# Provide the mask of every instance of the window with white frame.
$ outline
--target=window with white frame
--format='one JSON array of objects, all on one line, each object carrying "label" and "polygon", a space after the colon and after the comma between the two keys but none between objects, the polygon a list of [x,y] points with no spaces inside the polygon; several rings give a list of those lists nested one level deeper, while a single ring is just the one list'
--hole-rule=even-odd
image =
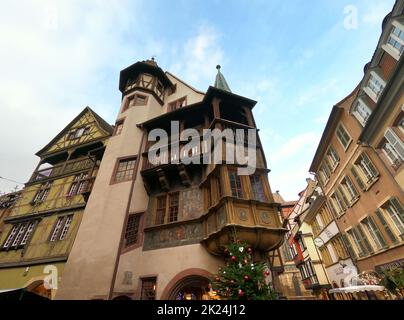
[{"label": "window with white frame", "polygon": [[383,146],[383,151],[386,156],[393,165],[399,166],[404,159],[404,145],[403,141],[399,138],[392,128],[388,128],[385,133],[384,135],[386,142]]},{"label": "window with white frame", "polygon": [[399,235],[403,238],[404,238],[404,212],[403,208],[401,204],[397,199],[393,197],[383,206],[383,208],[387,213],[394,227],[398,234]]},{"label": "window with white frame", "polygon": [[395,51],[399,58],[402,54],[404,50],[404,29],[400,24],[396,23],[393,27],[389,36],[387,40],[387,44]]},{"label": "window with white frame", "polygon": [[377,209],[376,211],[376,215],[378,219],[378,220],[383,227],[384,230],[391,242],[394,244],[398,243],[398,239],[396,235],[393,231],[392,228],[388,222],[383,211],[381,209]]},{"label": "window with white frame", "polygon": [[66,215],[68,216],[59,217],[57,220],[53,230],[50,238],[50,242],[64,240],[66,236],[72,221],[73,217],[73,215]]},{"label": "window with white frame", "polygon": [[354,242],[356,249],[357,254],[360,258],[367,255],[373,253],[373,250],[360,225],[357,225],[357,226],[347,231],[348,234],[350,238]]},{"label": "window with white frame", "polygon": [[371,98],[375,101],[377,101],[385,86],[385,83],[383,79],[379,76],[378,76],[376,72],[372,71],[370,74],[365,90]]},{"label": "window with white frame", "polygon": [[374,243],[376,248],[380,250],[381,249],[385,248],[387,244],[380,231],[376,224],[371,217],[367,217],[360,222],[365,226],[365,230],[367,231]]},{"label": "window with white frame", "polygon": [[88,182],[87,177],[88,179],[88,173],[84,173],[74,176],[73,182],[70,187],[67,196],[70,197],[78,194],[82,194],[86,189]]},{"label": "window with white frame", "polygon": [[31,203],[33,204],[38,203],[45,201],[48,195],[53,182],[51,181],[50,183],[49,181],[41,185],[39,189],[35,195]]},{"label": "window with white frame", "polygon": [[379,175],[378,171],[366,153],[362,153],[358,158],[355,163],[355,168],[357,168],[359,172],[360,178],[364,181],[366,185],[371,185]]},{"label": "window with white frame", "polygon": [[347,176],[342,180],[341,184],[349,197],[348,202],[349,200],[349,204],[351,204],[356,200],[359,198],[359,194],[349,176]]},{"label": "window with white frame", "polygon": [[333,147],[331,144],[327,151],[327,157],[332,168],[333,171],[337,166],[340,160],[340,159],[337,152],[336,151]]},{"label": "window with white frame", "polygon": [[297,257],[297,252],[295,248],[294,244],[292,244],[288,246],[289,249],[292,257],[293,259],[296,255]]},{"label": "window with white frame", "polygon": [[365,125],[371,113],[371,110],[365,103],[362,99],[358,99],[354,104],[353,108],[352,109],[352,113],[362,126],[366,126]]},{"label": "window with white frame", "polygon": [[337,216],[339,216],[343,214],[346,208],[344,203],[340,195],[337,190],[331,195],[332,204],[337,214]]},{"label": "window with white frame", "polygon": [[320,168],[320,174],[322,178],[324,184],[325,184],[329,181],[331,174],[331,173],[329,169],[326,165],[323,164]]},{"label": "window with white frame", "polygon": [[32,234],[37,223],[37,221],[31,221],[29,222],[25,222],[14,225],[13,226],[9,234],[4,243],[2,248],[5,249],[17,249],[21,248],[26,245],[29,239]]},{"label": "window with white frame", "polygon": [[347,149],[352,139],[342,124],[341,124],[337,127],[336,134],[338,139],[345,151]]}]

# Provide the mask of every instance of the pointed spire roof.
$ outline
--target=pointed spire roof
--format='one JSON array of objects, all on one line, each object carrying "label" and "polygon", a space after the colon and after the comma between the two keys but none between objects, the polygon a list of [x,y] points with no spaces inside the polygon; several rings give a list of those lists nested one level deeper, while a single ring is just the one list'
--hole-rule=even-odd
[{"label": "pointed spire roof", "polygon": [[215,81],[214,86],[215,87],[222,90],[226,91],[231,92],[231,90],[228,85],[223,75],[220,71],[221,66],[219,65],[217,65],[216,68],[218,71]]}]

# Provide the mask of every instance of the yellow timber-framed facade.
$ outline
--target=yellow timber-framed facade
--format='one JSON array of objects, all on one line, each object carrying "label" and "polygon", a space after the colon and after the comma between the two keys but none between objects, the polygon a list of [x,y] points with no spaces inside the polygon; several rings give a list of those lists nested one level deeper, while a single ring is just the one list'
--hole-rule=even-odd
[{"label": "yellow timber-framed facade", "polygon": [[2,217],[2,232],[0,236],[0,291],[26,290],[48,298],[54,298],[68,257],[81,221],[84,210],[94,182],[107,141],[113,132],[113,128],[87,106],[83,111],[64,128],[57,136],[36,154],[40,160],[35,170],[8,214]]}]

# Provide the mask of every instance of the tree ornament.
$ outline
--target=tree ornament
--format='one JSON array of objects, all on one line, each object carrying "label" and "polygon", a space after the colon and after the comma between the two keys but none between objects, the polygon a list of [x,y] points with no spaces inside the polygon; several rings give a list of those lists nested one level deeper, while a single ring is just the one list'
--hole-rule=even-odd
[{"label": "tree ornament", "polygon": [[220,277],[216,277],[215,280],[218,282],[220,282]]},{"label": "tree ornament", "polygon": [[244,294],[243,290],[239,289],[238,294],[240,297],[244,296]]},{"label": "tree ornament", "polygon": [[236,261],[237,260],[236,256],[232,256],[231,259],[232,261]]},{"label": "tree ornament", "polygon": [[244,247],[239,247],[240,254],[241,253],[244,251]]},{"label": "tree ornament", "polygon": [[242,264],[240,262],[238,266],[240,267],[238,268],[242,268]]},{"label": "tree ornament", "polygon": [[270,274],[270,273],[267,269],[264,273],[264,274],[267,278]]},{"label": "tree ornament", "polygon": [[244,279],[246,281],[250,280],[250,278],[247,274],[246,276],[245,274]]},{"label": "tree ornament", "polygon": [[247,252],[251,254],[252,252],[252,248],[250,246],[247,250]]}]

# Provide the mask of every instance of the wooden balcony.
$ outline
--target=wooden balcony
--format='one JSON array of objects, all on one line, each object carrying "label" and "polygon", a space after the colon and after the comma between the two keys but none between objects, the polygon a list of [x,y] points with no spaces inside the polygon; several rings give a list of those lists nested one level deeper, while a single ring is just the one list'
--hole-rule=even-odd
[{"label": "wooden balcony", "polygon": [[59,176],[71,174],[73,173],[91,169],[94,165],[94,160],[91,158],[85,158],[83,159],[73,160],[69,161],[47,168],[35,171],[29,181],[29,183],[32,183],[52,178],[55,178]]},{"label": "wooden balcony", "polygon": [[145,228],[145,239],[144,250],[150,250],[194,243],[202,243],[209,252],[214,255],[223,255],[225,245],[229,244],[235,238],[248,243],[256,251],[262,253],[274,250],[280,247],[283,241],[286,230],[282,227],[275,207],[269,204],[252,204],[247,200],[245,201],[228,198],[224,199],[207,213],[196,219],[149,226]]}]

